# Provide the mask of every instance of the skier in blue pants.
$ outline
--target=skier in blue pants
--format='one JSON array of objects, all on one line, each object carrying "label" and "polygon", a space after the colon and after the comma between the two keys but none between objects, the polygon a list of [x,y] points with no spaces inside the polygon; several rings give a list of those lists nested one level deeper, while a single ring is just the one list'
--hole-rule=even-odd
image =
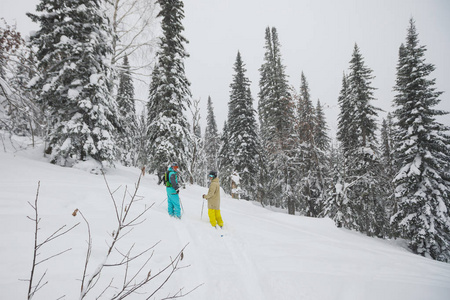
[{"label": "skier in blue pants", "polygon": [[166,188],[168,199],[168,211],[169,215],[181,219],[181,213],[179,195],[179,188],[177,172],[178,170],[178,163],[172,163],[168,170],[167,174],[168,178],[167,177],[168,183]]}]

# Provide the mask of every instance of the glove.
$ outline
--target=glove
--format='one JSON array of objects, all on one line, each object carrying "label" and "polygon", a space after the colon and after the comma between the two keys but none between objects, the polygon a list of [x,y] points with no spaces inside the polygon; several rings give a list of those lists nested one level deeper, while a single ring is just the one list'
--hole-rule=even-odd
[{"label": "glove", "polygon": [[179,194],[179,189],[177,189],[176,192],[176,194]]},{"label": "glove", "polygon": [[205,198],[206,195],[204,194],[203,193],[202,198]]}]

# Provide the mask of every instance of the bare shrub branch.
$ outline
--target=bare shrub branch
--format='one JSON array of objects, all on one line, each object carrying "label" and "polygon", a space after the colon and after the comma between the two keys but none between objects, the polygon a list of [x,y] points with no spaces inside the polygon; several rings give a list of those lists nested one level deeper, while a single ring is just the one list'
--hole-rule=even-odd
[{"label": "bare shrub branch", "polygon": [[70,228],[64,231],[62,231],[67,225],[62,226],[43,241],[39,243],[39,238],[38,233],[40,229],[39,226],[40,220],[38,208],[38,203],[40,187],[40,180],[38,183],[34,205],[28,201],[28,204],[34,209],[34,217],[27,216],[27,218],[33,221],[35,225],[34,240],[34,247],[32,264],[30,277],[28,281],[29,281],[28,292],[28,300],[32,299],[36,292],[48,284],[48,281],[42,283],[47,273],[47,270],[42,274],[36,285],[34,285],[35,272],[38,265],[51,259],[61,255],[71,250],[72,249],[67,249],[56,254],[51,255],[48,257],[37,262],[37,258],[40,254],[38,251],[41,247],[62,236],[66,234],[72,230],[79,225],[79,223],[75,224]]},{"label": "bare shrub branch", "polygon": [[[134,193],[130,193],[126,187],[119,204],[114,197],[118,189],[112,191],[109,187],[105,174],[103,176],[115,209],[117,226],[112,235],[112,240],[107,245],[107,250],[102,261],[92,273],[88,274],[93,248],[93,244],[90,223],[80,210],[76,209],[72,214],[75,218],[79,214],[86,225],[88,236],[86,253],[80,291],[80,299],[84,299],[99,283],[104,267],[116,267],[125,268],[119,288],[114,286],[115,277],[111,278],[106,285],[99,290],[99,295],[94,298],[104,297],[106,292],[111,289],[117,290],[110,299],[124,299],[133,294],[139,293],[148,294],[143,288],[153,280],[161,278],[161,282],[150,294],[147,299],[151,298],[165,286],[174,273],[189,266],[179,266],[184,257],[184,251],[188,244],[184,246],[174,259],[171,258],[169,263],[159,271],[153,274],[148,265],[154,254],[154,250],[160,241],[145,249],[135,253],[135,244],[131,245],[128,250],[124,252],[119,249],[117,243],[131,232],[135,226],[142,224],[144,215],[154,204],[149,207],[145,206],[142,211],[136,214],[132,209],[141,197],[137,195],[141,180],[145,173],[141,172],[135,187]],[[71,250],[70,248],[51,255],[38,261],[37,257],[41,254],[39,250],[44,246],[73,230],[80,222],[67,229],[65,225],[56,230],[40,243],[38,234],[41,219],[38,210],[38,202],[40,187],[39,181],[34,203],[27,202],[34,211],[34,215],[26,217],[33,221],[35,225],[33,261],[30,276],[28,290],[28,300],[32,299],[37,292],[50,282],[46,281],[47,271],[42,274],[35,285],[36,270],[37,266]],[[166,299],[172,299],[184,297],[199,288],[202,284],[183,294],[184,288],[180,288],[176,293],[167,295]],[[115,262],[107,262],[113,252],[121,257]],[[131,197],[128,202],[127,197]]]},{"label": "bare shrub branch", "polygon": [[[94,288],[97,284],[104,268],[109,267],[124,267],[124,272],[120,287],[113,287],[114,277],[110,280],[108,285],[103,289],[97,298],[105,294],[107,290],[114,288],[118,290],[111,299],[124,299],[130,295],[138,292],[148,283],[158,277],[165,276],[163,281],[151,295],[150,298],[163,287],[176,271],[189,266],[180,267],[179,264],[183,257],[183,252],[187,245],[182,249],[175,259],[170,261],[168,265],[152,276],[151,268],[150,271],[147,266],[154,254],[153,250],[161,241],[156,242],[153,246],[147,248],[135,254],[132,253],[136,244],[131,245],[126,252],[122,252],[117,246],[119,241],[133,230],[133,227],[141,224],[146,220],[142,218],[148,210],[153,207],[154,203],[148,207],[143,208],[142,212],[138,213],[134,216],[134,204],[141,198],[137,195],[141,180],[145,173],[142,172],[139,176],[133,193],[131,193],[126,186],[120,203],[115,199],[118,189],[112,191],[104,173],[103,177],[109,193],[115,212],[116,228],[112,233],[112,241],[109,242],[107,250],[101,264],[95,270],[89,277],[87,273],[92,251],[92,241],[89,223],[79,209],[73,213],[79,212],[87,225],[89,239],[82,281],[80,299],[84,299]],[[113,252],[120,255],[121,259],[116,262],[107,262]],[[147,256],[141,265],[137,264],[137,259]],[[132,265],[139,268],[136,271],[130,272]],[[181,289],[175,295],[177,298],[182,296]]]}]

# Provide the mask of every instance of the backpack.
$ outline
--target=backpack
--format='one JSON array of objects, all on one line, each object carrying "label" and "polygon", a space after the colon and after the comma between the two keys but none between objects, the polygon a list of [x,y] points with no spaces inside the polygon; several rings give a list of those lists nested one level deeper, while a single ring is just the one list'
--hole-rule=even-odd
[{"label": "backpack", "polygon": [[170,182],[170,176],[169,176],[171,172],[172,171],[166,171],[162,179],[165,186],[168,187],[172,187],[172,184]]}]

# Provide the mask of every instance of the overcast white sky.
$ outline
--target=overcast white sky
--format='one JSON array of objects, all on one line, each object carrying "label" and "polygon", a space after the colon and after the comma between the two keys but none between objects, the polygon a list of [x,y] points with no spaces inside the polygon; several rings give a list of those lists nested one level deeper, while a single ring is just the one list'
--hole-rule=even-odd
[{"label": "overcast white sky", "polygon": [[[374,71],[373,87],[377,88],[374,105],[390,112],[399,46],[405,41],[409,18],[414,17],[419,35],[420,43],[427,46],[426,61],[435,64],[436,70],[432,75],[436,80],[438,90],[444,91],[439,108],[450,111],[450,1],[443,0],[260,0],[185,0],[185,35],[190,42],[186,47],[190,55],[186,62],[186,74],[191,83],[193,97],[202,99],[202,122],[206,121],[206,100],[210,94],[213,100],[217,122],[220,129],[227,116],[229,93],[235,59],[238,49],[246,65],[248,78],[252,81],[252,93],[256,110],[260,67],[263,62],[265,27],[277,27],[281,46],[281,53],[290,84],[298,90],[300,85],[300,73],[304,72],[309,84],[311,97],[315,102],[318,98],[325,105],[327,120],[333,136],[336,128],[338,111],[337,100],[341,86],[343,72],[347,71],[355,42],[359,46],[367,66]],[[39,0],[0,0],[0,12],[8,22],[17,21],[18,29],[26,31],[34,26],[23,13],[34,9]],[[450,115],[440,121],[450,126]],[[141,97],[147,98],[147,88],[141,91]]]}]

